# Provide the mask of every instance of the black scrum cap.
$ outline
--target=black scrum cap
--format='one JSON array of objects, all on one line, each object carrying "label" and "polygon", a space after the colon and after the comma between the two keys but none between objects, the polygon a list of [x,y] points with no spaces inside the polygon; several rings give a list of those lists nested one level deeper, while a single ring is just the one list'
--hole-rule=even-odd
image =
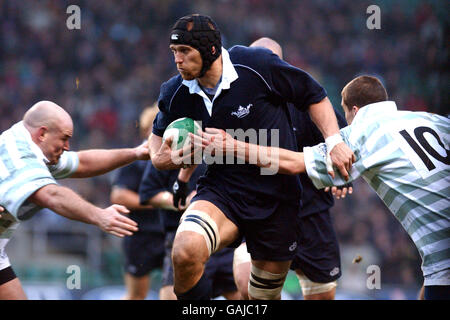
[{"label": "black scrum cap", "polygon": [[[210,17],[197,14],[193,14],[180,18],[174,25],[170,37],[170,44],[183,44],[191,46],[199,51],[202,59],[202,67],[199,78],[201,77],[208,71],[212,64],[221,54],[221,34],[216,24]],[[215,47],[215,51],[213,55],[212,48]]]}]

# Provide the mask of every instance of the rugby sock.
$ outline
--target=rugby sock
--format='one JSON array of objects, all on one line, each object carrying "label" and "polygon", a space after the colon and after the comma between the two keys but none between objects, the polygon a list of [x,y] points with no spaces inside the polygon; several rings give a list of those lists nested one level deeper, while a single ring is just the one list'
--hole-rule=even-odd
[{"label": "rugby sock", "polygon": [[176,294],[179,301],[180,300],[210,300],[211,298],[211,285],[207,277],[203,274],[199,281],[190,289],[187,292],[179,294]]}]

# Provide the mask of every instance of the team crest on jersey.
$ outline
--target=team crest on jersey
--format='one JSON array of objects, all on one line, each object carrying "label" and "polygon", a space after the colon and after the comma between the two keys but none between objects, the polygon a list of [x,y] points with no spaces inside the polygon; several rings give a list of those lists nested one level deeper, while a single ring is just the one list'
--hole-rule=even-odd
[{"label": "team crest on jersey", "polygon": [[252,104],[250,104],[246,107],[242,107],[240,104],[237,111],[231,113],[231,115],[233,115],[237,117],[238,118],[242,118],[246,116],[250,113],[250,106],[251,108]]}]

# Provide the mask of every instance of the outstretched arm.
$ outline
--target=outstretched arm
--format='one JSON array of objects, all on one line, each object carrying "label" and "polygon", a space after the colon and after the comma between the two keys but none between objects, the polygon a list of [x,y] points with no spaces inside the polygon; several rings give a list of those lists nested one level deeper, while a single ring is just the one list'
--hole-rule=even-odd
[{"label": "outstretched arm", "polygon": [[[198,145],[207,144],[210,152],[217,150],[223,154],[230,152],[236,157],[243,160],[247,163],[257,165],[258,167],[276,169],[278,173],[283,174],[296,175],[300,173],[307,172],[310,178],[318,189],[335,186],[342,186],[360,176],[364,169],[358,168],[357,163],[352,169],[352,175],[348,175],[348,181],[338,174],[334,178],[327,174],[326,163],[324,155],[319,151],[325,148],[324,143],[313,147],[308,147],[302,152],[295,152],[290,150],[274,147],[269,147],[251,144],[234,139],[231,135],[220,129],[210,128],[206,128],[201,137],[194,137],[192,134],[191,139]],[[308,151],[308,160],[305,152]]]},{"label": "outstretched arm", "polygon": [[129,235],[138,230],[136,222],[120,214],[129,212],[125,207],[118,205],[113,205],[105,209],[101,209],[86,201],[73,191],[68,188],[54,184],[49,184],[39,189],[30,196],[28,200],[39,206],[48,208],[66,218],[79,221],[97,226],[104,231],[120,237]]},{"label": "outstretched arm", "polygon": [[147,144],[145,143],[135,148],[113,149],[108,150],[104,149],[96,149],[81,151],[77,152],[79,159],[79,164],[76,172],[70,178],[81,178],[97,176],[108,172],[137,160],[147,160],[150,158]]},{"label": "outstretched arm", "polygon": [[257,165],[262,168],[272,168],[278,171],[274,173],[295,175],[306,171],[305,166],[303,153],[275,147],[264,146],[248,143],[234,139],[231,135],[220,129],[210,128],[206,128],[201,138],[191,134],[191,139],[199,146],[209,144],[206,148],[213,152],[216,150],[224,154],[232,152],[236,158],[243,160],[248,163]]}]

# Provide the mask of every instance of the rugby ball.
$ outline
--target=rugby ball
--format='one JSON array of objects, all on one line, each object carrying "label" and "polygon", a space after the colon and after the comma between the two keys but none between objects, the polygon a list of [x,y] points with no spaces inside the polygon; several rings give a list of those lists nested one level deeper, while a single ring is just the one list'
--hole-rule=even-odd
[{"label": "rugby ball", "polygon": [[189,133],[196,134],[198,135],[201,130],[201,126],[197,122],[190,118],[184,117],[185,118],[180,118],[174,121],[169,124],[164,132],[163,137],[163,141],[169,137],[173,137],[173,140],[171,148],[175,150],[181,149],[185,144],[190,142]]}]

